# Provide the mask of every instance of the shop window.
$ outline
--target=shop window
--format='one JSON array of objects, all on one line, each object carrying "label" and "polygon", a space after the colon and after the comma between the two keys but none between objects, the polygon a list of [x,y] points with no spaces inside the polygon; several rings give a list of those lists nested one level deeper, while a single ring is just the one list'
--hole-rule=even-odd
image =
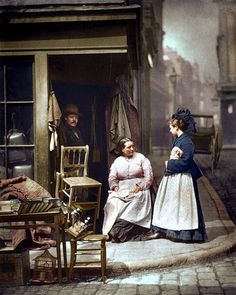
[{"label": "shop window", "polygon": [[19,175],[25,175],[34,178],[34,127],[33,112],[34,108],[33,87],[33,59],[28,57],[2,57],[0,65],[0,138],[0,178],[8,178],[15,177]]}]

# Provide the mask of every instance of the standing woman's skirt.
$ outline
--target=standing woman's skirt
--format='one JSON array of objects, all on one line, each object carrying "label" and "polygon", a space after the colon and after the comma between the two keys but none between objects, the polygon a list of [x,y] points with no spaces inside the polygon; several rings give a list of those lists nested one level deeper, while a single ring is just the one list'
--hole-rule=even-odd
[{"label": "standing woman's skirt", "polygon": [[207,240],[203,215],[200,202],[196,180],[194,182],[190,173],[179,173],[168,176],[164,176],[159,186],[154,206],[153,214],[152,227],[153,229],[158,231],[168,238],[175,240],[202,242]]}]

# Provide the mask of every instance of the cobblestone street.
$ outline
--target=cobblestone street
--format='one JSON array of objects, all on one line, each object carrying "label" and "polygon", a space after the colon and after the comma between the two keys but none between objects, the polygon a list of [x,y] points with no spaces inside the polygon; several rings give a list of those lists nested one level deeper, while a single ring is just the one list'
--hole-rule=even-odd
[{"label": "cobblestone street", "polygon": [[218,165],[214,172],[214,175],[212,174],[211,169],[211,155],[201,155],[199,154],[195,156],[204,174],[208,179],[220,197],[224,204],[227,210],[229,215],[234,223],[236,224],[236,150],[223,150],[220,155],[220,157]]},{"label": "cobblestone street", "polygon": [[117,273],[109,277],[106,284],[97,281],[97,277],[86,282],[86,278],[81,277],[80,279],[69,284],[61,286],[57,284],[48,285],[26,286],[7,288],[0,288],[0,294],[5,295],[13,294],[18,295],[44,294],[51,295],[72,295],[76,294],[91,295],[136,295],[134,294],[143,295],[188,295],[217,294],[232,295],[236,295],[236,251],[228,256],[219,258],[209,263],[202,264],[198,264],[191,266],[177,267],[167,269],[149,270],[138,273],[133,273],[129,275],[125,274],[117,276]]}]

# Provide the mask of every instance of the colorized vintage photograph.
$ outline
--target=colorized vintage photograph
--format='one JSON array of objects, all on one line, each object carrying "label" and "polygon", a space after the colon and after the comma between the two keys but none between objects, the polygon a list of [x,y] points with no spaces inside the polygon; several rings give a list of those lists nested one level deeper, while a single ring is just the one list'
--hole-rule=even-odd
[{"label": "colorized vintage photograph", "polygon": [[236,0],[4,0],[0,0],[0,294],[87,294],[188,295],[216,294],[233,295],[236,291],[236,35]]}]

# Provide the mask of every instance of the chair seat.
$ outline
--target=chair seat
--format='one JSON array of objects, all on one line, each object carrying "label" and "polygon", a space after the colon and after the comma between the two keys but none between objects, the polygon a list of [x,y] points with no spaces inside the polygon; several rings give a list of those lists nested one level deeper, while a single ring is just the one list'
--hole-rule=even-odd
[{"label": "chair seat", "polygon": [[[102,184],[98,181],[89,177],[85,176],[70,176],[72,177],[67,177],[63,178],[63,181],[65,185],[65,189],[62,189],[63,193],[69,198],[69,204],[68,202],[69,207],[73,208],[79,208],[83,211],[86,211],[95,210],[94,214],[93,223],[93,228],[95,233],[96,227],[96,219],[98,219],[99,215],[100,201],[100,197]],[[92,200],[91,201],[84,199],[78,200],[74,200],[74,191],[78,189],[89,189],[93,190],[96,189],[96,201]]]},{"label": "chair seat", "polygon": [[87,241],[98,241],[105,240],[107,239],[107,235],[99,234],[89,234],[85,236],[82,240]]},{"label": "chair seat", "polygon": [[88,187],[101,186],[102,184],[96,180],[89,177],[79,177],[75,176],[73,177],[69,177],[63,178],[63,180],[68,186],[72,188],[77,187]]}]

